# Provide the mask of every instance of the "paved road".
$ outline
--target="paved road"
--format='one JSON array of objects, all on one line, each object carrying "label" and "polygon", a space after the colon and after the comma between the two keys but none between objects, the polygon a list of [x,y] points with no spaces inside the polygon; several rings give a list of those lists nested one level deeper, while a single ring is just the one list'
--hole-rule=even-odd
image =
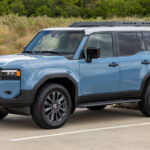
[{"label": "paved road", "polygon": [[14,115],[10,115],[6,118],[0,122],[0,150],[61,150],[107,150],[111,149],[118,150],[150,150],[150,119],[143,116],[140,111],[136,110],[131,110],[115,108],[107,108],[103,111],[99,111],[95,112],[84,109],[79,109],[71,116],[69,120],[65,126],[59,129],[55,130],[44,130],[39,128],[35,125],[30,117],[18,116]]}]

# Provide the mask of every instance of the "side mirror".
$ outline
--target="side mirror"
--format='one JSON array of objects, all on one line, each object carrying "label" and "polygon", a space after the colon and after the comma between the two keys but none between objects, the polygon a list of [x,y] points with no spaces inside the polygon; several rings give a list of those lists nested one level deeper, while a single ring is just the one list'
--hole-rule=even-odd
[{"label": "side mirror", "polygon": [[87,63],[91,63],[93,58],[99,58],[100,56],[100,48],[90,47],[88,48],[87,49],[87,56],[86,61]]}]

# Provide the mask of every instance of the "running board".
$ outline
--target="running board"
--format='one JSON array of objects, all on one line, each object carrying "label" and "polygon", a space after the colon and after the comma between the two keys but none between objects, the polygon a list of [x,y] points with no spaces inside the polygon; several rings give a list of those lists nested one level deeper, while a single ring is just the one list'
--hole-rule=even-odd
[{"label": "running board", "polygon": [[127,100],[106,100],[94,102],[83,103],[78,105],[78,108],[85,108],[93,106],[97,106],[108,105],[116,104],[125,103],[132,103],[142,101],[139,99],[129,99]]}]

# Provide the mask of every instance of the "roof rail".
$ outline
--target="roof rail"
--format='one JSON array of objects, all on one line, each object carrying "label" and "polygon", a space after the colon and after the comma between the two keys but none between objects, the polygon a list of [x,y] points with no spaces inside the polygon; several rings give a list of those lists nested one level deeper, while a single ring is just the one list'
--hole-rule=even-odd
[{"label": "roof rail", "polygon": [[98,27],[103,26],[101,27],[106,26],[110,27],[113,26],[150,26],[150,21],[114,21],[110,22],[76,22],[70,25],[69,27]]}]

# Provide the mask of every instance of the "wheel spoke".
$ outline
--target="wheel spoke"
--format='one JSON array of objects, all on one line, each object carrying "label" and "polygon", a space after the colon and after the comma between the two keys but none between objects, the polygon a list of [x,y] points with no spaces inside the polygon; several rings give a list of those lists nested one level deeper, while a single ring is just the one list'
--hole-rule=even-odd
[{"label": "wheel spoke", "polygon": [[54,110],[52,110],[52,112],[50,114],[50,121],[53,121],[54,119]]},{"label": "wheel spoke", "polygon": [[57,99],[56,97],[57,101],[61,95],[61,93],[59,92],[57,92]]},{"label": "wheel spoke", "polygon": [[58,114],[60,117],[61,119],[63,116],[63,114],[59,111],[58,110]]},{"label": "wheel spoke", "polygon": [[52,105],[53,104],[48,101],[45,101],[44,105],[48,107],[51,107]]},{"label": "wheel spoke", "polygon": [[45,113],[47,118],[50,119],[50,115],[52,114],[53,110],[51,110],[47,113]]},{"label": "wheel spoke", "polygon": [[58,115],[57,111],[56,113],[55,111],[55,117],[57,122],[59,120]]},{"label": "wheel spoke", "polygon": [[50,96],[49,94],[46,98],[47,100],[47,102],[49,102],[53,103],[54,101]]},{"label": "wheel spoke", "polygon": [[62,108],[66,107],[66,102],[64,100],[63,103],[60,104],[60,107],[64,107]]},{"label": "wheel spoke", "polygon": [[46,107],[48,108],[44,108],[46,109],[44,110],[46,114],[51,111],[49,110],[52,110],[52,107]]},{"label": "wheel spoke", "polygon": [[59,111],[60,110],[64,112],[65,112],[65,108],[59,107]]},{"label": "wheel spoke", "polygon": [[55,103],[56,97],[56,92],[52,92],[52,99]]},{"label": "wheel spoke", "polygon": [[62,96],[57,100],[58,104],[62,104],[60,103],[64,100],[64,96]]}]

